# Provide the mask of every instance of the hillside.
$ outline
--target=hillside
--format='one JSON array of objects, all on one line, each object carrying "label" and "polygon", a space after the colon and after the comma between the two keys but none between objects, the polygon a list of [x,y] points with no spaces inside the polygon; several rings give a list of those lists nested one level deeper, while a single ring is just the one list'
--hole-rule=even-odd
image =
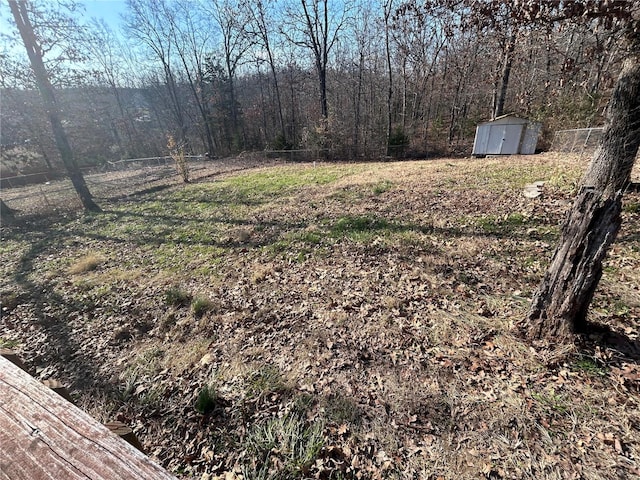
[{"label": "hillside", "polygon": [[[40,378],[56,377],[67,383],[76,402],[100,420],[117,419],[132,425],[150,456],[176,474],[194,478],[492,478],[640,478],[640,348],[637,341],[640,324],[640,193],[626,195],[622,232],[611,253],[591,311],[591,320],[609,328],[572,346],[530,345],[513,335],[512,324],[525,316],[531,295],[544,272],[558,236],[558,228],[586,163],[577,157],[547,154],[525,157],[432,160],[394,163],[288,164],[260,168],[103,203],[104,214],[37,217],[2,230],[0,292],[2,303],[0,346],[16,348]],[[542,197],[525,199],[522,188],[533,181],[545,181]]]}]

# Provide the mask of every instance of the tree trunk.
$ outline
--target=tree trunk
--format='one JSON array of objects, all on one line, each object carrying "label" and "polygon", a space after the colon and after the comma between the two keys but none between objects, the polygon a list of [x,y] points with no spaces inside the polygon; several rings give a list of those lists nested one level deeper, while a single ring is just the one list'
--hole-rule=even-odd
[{"label": "tree trunk", "polygon": [[361,120],[361,104],[363,85],[364,57],[364,52],[360,50],[359,54],[358,77],[357,88],[357,92],[354,99],[354,127],[353,136],[354,154],[359,157],[360,153],[360,142]]},{"label": "tree trunk", "polygon": [[56,144],[68,174],[85,210],[90,211],[100,211],[100,207],[95,203],[74,157],[65,131],[61,121],[53,89],[43,62],[42,53],[29,18],[27,5],[24,1],[10,0],[9,5],[25,47],[44,103],[54,136]]},{"label": "tree trunk", "polygon": [[7,205],[6,205],[2,199],[0,199],[0,223],[6,224],[12,222],[14,219],[14,210],[12,209]]},{"label": "tree trunk", "polygon": [[386,155],[390,156],[392,152],[391,151],[390,141],[392,126],[392,110],[393,88],[393,77],[391,57],[390,36],[390,22],[392,11],[393,0],[390,0],[384,4],[385,26],[385,56],[388,73],[387,84],[387,99],[386,138]]},{"label": "tree trunk", "polygon": [[569,337],[573,334],[587,330],[586,313],[602,274],[602,263],[619,230],[622,195],[630,180],[631,173],[640,143],[640,54],[637,38],[629,55],[625,60],[608,106],[607,119],[601,145],[595,154],[582,182],[583,186],[563,225],[560,243],[554,254],[551,264],[533,299],[531,308],[522,328],[530,339],[546,338],[556,340]]},{"label": "tree trunk", "polygon": [[510,34],[505,50],[499,85],[496,85],[496,90],[494,93],[494,108],[492,114],[492,121],[504,114],[504,108],[511,70],[516,41],[516,33],[515,31]]},{"label": "tree trunk", "polygon": [[285,143],[287,142],[287,131],[286,133],[281,97],[276,68],[270,49],[267,43],[267,50],[269,61],[270,68],[273,80],[277,103],[278,117],[279,124],[280,128],[280,132]]},{"label": "tree trunk", "polygon": [[261,38],[263,46],[266,52],[273,81],[276,96],[280,133],[285,144],[287,143],[287,133],[285,127],[284,117],[280,90],[278,80],[277,69],[269,39],[268,21],[266,19],[263,2],[256,2],[255,7],[258,11],[252,11],[256,24],[258,32],[258,36]]}]

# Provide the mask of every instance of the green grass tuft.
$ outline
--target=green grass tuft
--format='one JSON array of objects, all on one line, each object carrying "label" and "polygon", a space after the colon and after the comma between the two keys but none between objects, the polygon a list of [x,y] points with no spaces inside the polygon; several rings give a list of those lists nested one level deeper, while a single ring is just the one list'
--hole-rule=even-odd
[{"label": "green grass tuft", "polygon": [[189,305],[192,299],[192,295],[185,290],[177,286],[172,286],[166,290],[164,300],[167,305],[177,307]]},{"label": "green grass tuft", "polygon": [[[281,418],[272,418],[254,426],[248,433],[244,443],[251,460],[244,467],[244,478],[302,478],[318,457],[325,443],[323,432],[324,426],[320,421],[308,423],[304,417],[294,413],[290,413]],[[276,471],[270,471],[275,464]]]},{"label": "green grass tuft", "polygon": [[640,202],[630,202],[625,204],[622,208],[623,212],[635,214],[640,213]]},{"label": "green grass tuft", "polygon": [[20,343],[19,341],[2,337],[0,337],[0,349],[7,349],[11,350],[16,348]]},{"label": "green grass tuft", "polygon": [[594,359],[590,357],[584,356],[573,362],[572,366],[575,370],[582,371],[591,375],[598,376],[604,376],[607,374],[607,370],[602,366]]},{"label": "green grass tuft", "polygon": [[191,302],[191,309],[193,313],[196,317],[200,317],[209,311],[213,309],[214,305],[212,301],[205,297],[200,296],[196,296]]},{"label": "green grass tuft", "polygon": [[393,183],[388,180],[384,180],[377,183],[373,186],[372,190],[375,195],[379,195],[388,191],[393,187]]},{"label": "green grass tuft", "polygon": [[279,369],[272,365],[265,365],[250,374],[245,381],[245,394],[247,398],[260,398],[275,393],[282,393],[289,389]]},{"label": "green grass tuft", "polygon": [[394,229],[392,226],[386,219],[369,216],[344,216],[339,218],[331,228],[331,233],[335,236],[357,237],[363,234],[372,234],[388,232]]},{"label": "green grass tuft", "polygon": [[211,413],[214,409],[217,403],[218,399],[218,394],[214,386],[210,385],[205,385],[199,392],[194,406],[195,410],[200,413],[204,415]]}]

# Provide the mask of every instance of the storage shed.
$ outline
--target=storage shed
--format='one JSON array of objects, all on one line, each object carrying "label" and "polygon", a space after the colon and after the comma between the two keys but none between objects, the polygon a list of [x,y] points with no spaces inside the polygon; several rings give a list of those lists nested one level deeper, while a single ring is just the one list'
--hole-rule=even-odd
[{"label": "storage shed", "polygon": [[538,138],[541,128],[541,124],[537,122],[533,122],[513,115],[506,115],[491,121],[482,123],[477,126],[472,155],[476,156],[495,155],[530,154],[535,153]]}]

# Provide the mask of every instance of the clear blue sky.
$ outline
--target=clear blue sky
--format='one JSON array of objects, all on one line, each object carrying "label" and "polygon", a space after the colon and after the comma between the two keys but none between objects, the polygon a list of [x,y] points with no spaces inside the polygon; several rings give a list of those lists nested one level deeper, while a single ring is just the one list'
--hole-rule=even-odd
[{"label": "clear blue sky", "polygon": [[120,16],[126,9],[125,0],[81,0],[81,2],[85,7],[85,14],[87,18],[101,18],[115,31],[117,31],[122,22]]}]

